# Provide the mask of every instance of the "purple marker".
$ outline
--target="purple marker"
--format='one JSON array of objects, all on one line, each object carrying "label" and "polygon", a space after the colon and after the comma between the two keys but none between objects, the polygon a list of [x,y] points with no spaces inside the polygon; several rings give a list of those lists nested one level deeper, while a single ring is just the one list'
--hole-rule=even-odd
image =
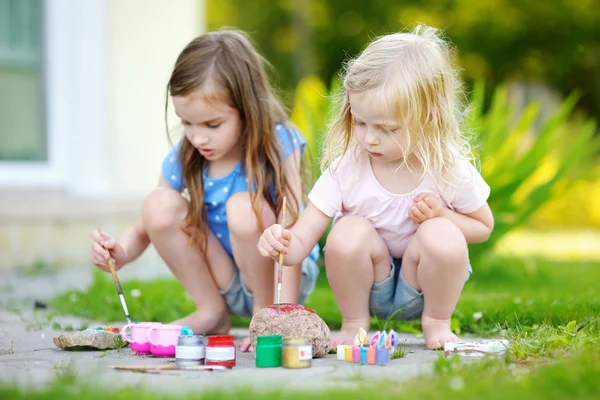
[{"label": "purple marker", "polygon": [[392,349],[395,349],[398,345],[398,334],[393,330],[391,330],[389,334],[390,340],[390,345]]}]

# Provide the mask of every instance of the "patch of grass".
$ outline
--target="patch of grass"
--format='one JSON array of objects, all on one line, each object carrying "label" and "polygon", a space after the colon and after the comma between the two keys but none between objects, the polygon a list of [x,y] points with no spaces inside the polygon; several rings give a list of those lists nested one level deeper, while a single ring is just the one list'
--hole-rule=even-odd
[{"label": "patch of grass", "polygon": [[518,360],[527,360],[531,358],[550,357],[558,357],[573,352],[585,350],[600,353],[600,336],[598,335],[600,320],[596,319],[595,321],[579,324],[574,320],[563,326],[554,327],[546,325],[529,327],[519,327],[506,333],[507,338],[510,340],[511,346],[508,353]]},{"label": "patch of grass", "polygon": [[[520,259],[495,256],[487,257],[482,264],[473,266],[474,272],[466,284],[453,317],[453,331],[462,334],[467,333],[484,336],[501,334],[504,330],[545,325],[556,327],[563,326],[573,319],[586,325],[600,314],[600,264],[589,262],[556,262],[540,259]],[[194,304],[175,279],[161,279],[149,282],[135,281],[121,282],[130,312],[135,321],[152,321],[167,322],[183,317],[195,309]],[[59,312],[108,322],[123,321],[123,312],[110,275],[95,270],[93,284],[84,292],[73,291],[62,294],[50,303]],[[322,271],[314,291],[305,305],[314,310],[333,330],[341,327],[341,316],[327,281],[326,274]],[[388,328],[401,332],[420,332],[420,321],[389,321],[384,322]],[[234,326],[248,326],[250,318],[233,318]],[[382,322],[373,319],[372,326],[377,327]]]},{"label": "patch of grass", "polygon": [[42,259],[38,259],[28,265],[26,265],[21,268],[22,273],[27,276],[36,276],[53,272],[52,265],[48,262]]},{"label": "patch of grass", "polygon": [[[531,327],[536,325],[563,326],[573,320],[583,323],[591,323],[600,313],[600,264],[588,262],[571,262],[565,263],[536,259],[520,259],[492,257],[483,265],[473,267],[475,271],[467,283],[459,301],[454,317],[459,320],[461,331],[481,335],[497,335],[504,329],[515,329],[519,327]],[[598,333],[598,325],[593,323],[595,329]]]},{"label": "patch of grass", "polygon": [[229,399],[264,400],[287,399],[294,400],[340,398],[351,400],[368,398],[376,392],[378,399],[447,399],[468,400],[491,399],[542,399],[546,400],[563,399],[596,399],[600,390],[600,353],[583,349],[558,362],[534,365],[525,367],[508,362],[506,358],[495,358],[491,357],[466,363],[458,356],[448,358],[440,357],[434,366],[434,376],[424,375],[410,381],[402,382],[395,380],[359,380],[357,389],[340,389],[311,392],[270,391],[266,390],[256,391],[243,388],[226,391],[197,391],[189,393],[162,392],[137,386],[118,388],[99,388],[92,384],[85,384],[78,379],[77,385],[73,385],[70,376],[66,379],[58,378],[50,387],[20,389],[13,385],[7,384],[0,387],[0,398],[22,399],[51,399],[78,400],[82,398],[93,400],[108,398],[115,400],[136,398],[140,400],[171,399]]},{"label": "patch of grass", "polygon": [[123,340],[121,336],[117,336],[114,340],[115,349],[116,349],[119,354],[121,350],[121,349],[127,345],[128,344],[127,342]]},{"label": "patch of grass", "polygon": [[68,362],[58,362],[54,363],[54,367],[56,379],[60,384],[71,385],[74,383],[77,377],[77,372],[72,361]]},{"label": "patch of grass", "polygon": [[407,348],[403,345],[399,344],[395,349],[390,355],[390,359],[395,359],[404,358],[408,353],[408,352]]}]

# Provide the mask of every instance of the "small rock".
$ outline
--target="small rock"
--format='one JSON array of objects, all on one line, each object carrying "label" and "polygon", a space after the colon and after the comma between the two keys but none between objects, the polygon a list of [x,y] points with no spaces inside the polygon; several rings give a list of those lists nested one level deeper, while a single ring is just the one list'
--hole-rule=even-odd
[{"label": "small rock", "polygon": [[305,337],[309,338],[312,346],[313,358],[319,358],[324,356],[328,353],[330,344],[330,330],[324,321],[313,311],[301,305],[289,304],[281,304],[279,312],[276,305],[272,305],[257,312],[253,317],[249,327],[250,339],[253,346],[256,346],[257,340],[257,336],[281,334],[283,338],[290,337]]},{"label": "small rock", "polygon": [[74,332],[52,338],[56,346],[64,350],[103,350],[116,348],[115,339],[120,336],[120,334],[104,330],[86,329],[87,330]]},{"label": "small rock", "polygon": [[34,309],[47,309],[47,304],[44,303],[38,300],[35,300],[34,305]]}]

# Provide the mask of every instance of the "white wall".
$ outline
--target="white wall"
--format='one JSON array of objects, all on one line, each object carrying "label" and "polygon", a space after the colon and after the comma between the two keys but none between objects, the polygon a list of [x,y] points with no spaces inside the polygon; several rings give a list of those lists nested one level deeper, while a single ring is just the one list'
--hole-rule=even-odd
[{"label": "white wall", "polygon": [[203,30],[205,25],[204,0],[53,0],[44,2],[44,67],[46,120],[45,128],[48,139],[48,162],[0,162],[0,196],[5,189],[59,189],[73,195],[96,198],[117,197],[140,198],[156,185],[162,159],[168,147],[164,124],[165,88],[176,57],[186,44]]},{"label": "white wall", "polygon": [[143,195],[156,186],[163,157],[169,148],[164,123],[165,88],[177,56],[189,41],[199,34],[202,28],[204,2],[197,0],[178,0],[174,1],[154,0],[109,0],[108,14],[109,28],[109,77],[110,151],[110,171],[111,193],[120,196]]}]

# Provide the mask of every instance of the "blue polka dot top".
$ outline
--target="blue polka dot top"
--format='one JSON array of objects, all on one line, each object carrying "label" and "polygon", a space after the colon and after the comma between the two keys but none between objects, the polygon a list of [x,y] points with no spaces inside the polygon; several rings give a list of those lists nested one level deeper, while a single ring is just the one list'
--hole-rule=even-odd
[{"label": "blue polka dot top", "polygon": [[[207,171],[205,169],[203,177],[205,197],[204,202],[207,211],[209,226],[229,254],[232,255],[226,212],[226,204],[229,198],[236,193],[248,191],[247,175],[242,169],[239,161],[228,175],[218,178],[210,178],[206,175]],[[180,142],[169,151],[163,161],[162,168],[163,177],[173,189],[181,192],[185,186],[182,177],[182,168],[178,158]],[[276,133],[281,145],[283,159],[288,159],[299,147],[302,155],[305,152],[306,142],[302,135],[294,129],[289,128],[279,122],[276,126]],[[319,248],[317,244],[309,257],[316,261],[319,256]]]}]

